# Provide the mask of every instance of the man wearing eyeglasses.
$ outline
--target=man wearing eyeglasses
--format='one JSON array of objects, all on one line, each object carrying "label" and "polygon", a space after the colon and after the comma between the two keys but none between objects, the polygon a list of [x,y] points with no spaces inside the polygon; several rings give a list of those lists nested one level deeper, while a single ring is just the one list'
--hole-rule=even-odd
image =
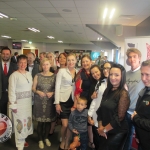
[{"label": "man wearing eyeglasses", "polygon": [[128,89],[128,90],[130,97],[130,104],[129,108],[127,112],[127,120],[129,128],[129,131],[127,139],[125,145],[124,150],[129,150],[131,149],[132,139],[134,131],[134,126],[131,119],[131,116],[133,113],[134,112],[138,97],[138,94],[140,91],[144,86],[144,85],[141,79],[140,65],[141,57],[141,53],[138,49],[134,48],[131,48],[127,50],[126,54],[128,58],[128,62],[131,67],[131,70],[126,73],[126,82]]}]

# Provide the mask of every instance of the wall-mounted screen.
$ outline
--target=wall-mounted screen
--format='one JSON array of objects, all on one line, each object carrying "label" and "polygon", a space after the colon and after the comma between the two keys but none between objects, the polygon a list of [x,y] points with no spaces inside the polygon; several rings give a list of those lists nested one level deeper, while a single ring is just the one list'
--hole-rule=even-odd
[{"label": "wall-mounted screen", "polygon": [[22,43],[20,42],[12,42],[12,49],[21,49],[22,47]]}]

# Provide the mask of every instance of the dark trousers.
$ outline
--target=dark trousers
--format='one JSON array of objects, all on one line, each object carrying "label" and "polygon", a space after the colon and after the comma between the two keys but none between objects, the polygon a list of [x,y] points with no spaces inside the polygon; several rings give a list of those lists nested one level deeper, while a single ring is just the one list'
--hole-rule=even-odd
[{"label": "dark trousers", "polygon": [[2,92],[2,96],[0,100],[0,112],[3,114],[7,115],[7,111],[8,97],[8,92]]},{"label": "dark trousers", "polygon": [[88,138],[88,133],[86,132],[82,132],[84,133],[80,133],[80,141],[81,145],[76,149],[78,150],[87,150]]},{"label": "dark trousers", "polygon": [[92,126],[93,136],[93,142],[95,146],[95,150],[98,150],[100,141],[100,137],[97,130],[98,128],[96,126]]},{"label": "dark trousers", "polygon": [[124,131],[114,134],[108,132],[107,135],[107,139],[101,136],[100,137],[100,142],[99,149],[97,150],[122,150],[125,142],[125,140],[127,136],[127,131]]},{"label": "dark trousers", "polygon": [[124,150],[130,150],[131,148],[132,142],[133,134],[135,130],[133,123],[131,119],[131,116],[128,112],[126,115],[126,119],[128,123],[128,131],[129,129],[127,139],[125,143]]}]

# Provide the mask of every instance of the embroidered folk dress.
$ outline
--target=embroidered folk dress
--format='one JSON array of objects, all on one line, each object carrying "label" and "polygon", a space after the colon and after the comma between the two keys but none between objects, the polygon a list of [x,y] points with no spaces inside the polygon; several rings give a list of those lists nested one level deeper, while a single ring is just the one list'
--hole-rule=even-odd
[{"label": "embroidered folk dress", "polygon": [[[9,87],[8,91],[9,97],[9,110],[11,115],[13,115],[9,117],[12,118],[10,117],[14,118],[12,119],[14,126],[13,125],[15,134],[16,147],[24,147],[24,142],[26,137],[31,134],[33,133],[32,122],[32,77],[30,73],[28,72],[27,72],[24,74],[21,73],[17,71],[13,73],[12,73],[9,79]],[[17,113],[12,112],[12,109],[17,109]]]}]

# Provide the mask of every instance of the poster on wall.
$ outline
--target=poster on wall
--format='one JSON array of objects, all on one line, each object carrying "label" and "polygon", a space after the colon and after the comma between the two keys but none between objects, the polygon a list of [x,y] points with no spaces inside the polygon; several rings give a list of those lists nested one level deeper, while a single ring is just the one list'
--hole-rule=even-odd
[{"label": "poster on wall", "polygon": [[127,58],[126,53],[127,49],[132,48],[137,48],[139,51],[140,49],[141,55],[142,53],[141,62],[146,60],[149,59],[150,59],[150,37],[142,37],[144,38],[140,37],[138,38],[134,37],[136,38],[131,38],[125,39],[125,67],[127,71],[131,69],[130,68]]}]

